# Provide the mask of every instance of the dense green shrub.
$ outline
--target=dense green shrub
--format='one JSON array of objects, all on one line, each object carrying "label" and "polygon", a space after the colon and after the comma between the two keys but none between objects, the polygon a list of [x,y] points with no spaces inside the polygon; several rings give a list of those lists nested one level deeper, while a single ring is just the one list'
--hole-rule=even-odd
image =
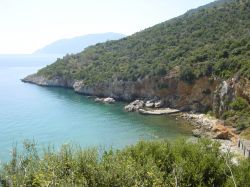
[{"label": "dense green shrub", "polygon": [[198,143],[189,143],[184,140],[180,140],[174,143],[164,141],[140,142],[135,145],[119,150],[98,151],[97,149],[90,149],[84,150],[79,147],[73,147],[69,145],[65,145],[58,151],[50,147],[41,154],[38,154],[34,143],[25,143],[25,152],[18,154],[14,149],[13,157],[8,163],[4,164],[0,172],[1,182],[3,186],[97,186],[193,186],[233,186],[233,178],[238,186],[250,186],[249,176],[250,166],[250,161],[244,161],[237,165],[231,163],[231,156],[220,152],[219,149],[219,144],[206,140],[199,140]]},{"label": "dense green shrub", "polygon": [[195,77],[194,71],[191,66],[185,66],[181,68],[180,75],[180,79],[189,83],[190,83],[194,82],[192,81],[195,80],[196,76]]},{"label": "dense green shrub", "polygon": [[231,104],[230,102],[230,106],[233,110],[240,111],[248,107],[248,101],[241,97],[237,97]]}]

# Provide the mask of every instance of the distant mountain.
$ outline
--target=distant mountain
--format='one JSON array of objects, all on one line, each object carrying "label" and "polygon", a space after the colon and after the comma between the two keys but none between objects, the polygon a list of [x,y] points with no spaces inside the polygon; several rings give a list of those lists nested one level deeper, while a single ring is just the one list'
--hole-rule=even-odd
[{"label": "distant mountain", "polygon": [[105,42],[109,40],[116,40],[125,37],[125,35],[118,33],[114,33],[110,32],[108,33],[92,34],[80,36],[68,39],[64,39],[56,41],[34,52],[36,54],[64,54],[77,53],[82,51],[87,47],[91,45],[96,45],[94,44]]}]

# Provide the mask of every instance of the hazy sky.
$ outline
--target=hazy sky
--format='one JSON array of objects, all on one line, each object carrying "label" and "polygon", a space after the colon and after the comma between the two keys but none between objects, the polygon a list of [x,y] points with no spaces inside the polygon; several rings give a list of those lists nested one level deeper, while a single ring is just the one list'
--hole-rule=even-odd
[{"label": "hazy sky", "polygon": [[141,30],[182,14],[188,10],[208,3],[214,0],[0,0],[0,54],[4,54],[31,53],[37,49],[42,47],[56,40],[64,38],[68,38],[86,34],[109,32],[117,32],[129,35]]}]

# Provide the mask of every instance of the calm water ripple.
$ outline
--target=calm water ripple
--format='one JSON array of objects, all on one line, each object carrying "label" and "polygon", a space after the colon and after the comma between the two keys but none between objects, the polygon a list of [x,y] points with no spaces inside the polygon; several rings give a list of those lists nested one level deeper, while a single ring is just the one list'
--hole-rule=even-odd
[{"label": "calm water ripple", "polygon": [[125,113],[123,110],[123,103],[118,103],[114,105],[110,105],[96,104],[93,100],[77,94],[69,89],[40,87],[35,85],[22,83],[20,79],[27,75],[35,72],[41,67],[54,61],[56,57],[18,56],[0,56],[0,150],[0,160],[9,158],[9,151],[15,142],[19,143],[26,139],[34,139],[42,145],[46,145],[50,144],[59,145],[65,143],[76,143],[84,147],[95,146],[102,146],[119,148],[136,142],[141,139],[145,139],[166,138],[173,139],[180,136],[190,136],[190,127],[175,119],[164,116],[145,116],[134,113]]}]

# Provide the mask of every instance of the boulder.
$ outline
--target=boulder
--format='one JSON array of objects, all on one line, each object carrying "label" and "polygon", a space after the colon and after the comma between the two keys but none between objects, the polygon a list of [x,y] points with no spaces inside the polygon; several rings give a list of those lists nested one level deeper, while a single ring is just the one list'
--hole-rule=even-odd
[{"label": "boulder", "polygon": [[156,101],[155,104],[154,102],[155,108],[159,108],[163,107],[164,103],[164,101],[160,100],[158,101]]},{"label": "boulder", "polygon": [[227,131],[220,131],[216,133],[215,133],[213,137],[213,139],[218,139],[229,140],[230,139],[229,136],[229,132]]},{"label": "boulder", "polygon": [[103,102],[103,98],[97,98],[93,101],[98,102]]},{"label": "boulder", "polygon": [[232,140],[238,139],[238,135],[235,134],[235,130],[233,128],[224,126],[224,124],[222,123],[218,123],[214,125],[212,129],[213,134],[213,138],[215,139]]},{"label": "boulder", "polygon": [[148,101],[147,101],[145,105],[147,108],[152,108],[156,105],[155,104],[152,100]]},{"label": "boulder", "polygon": [[140,100],[137,100],[133,101],[133,102],[129,104],[124,107],[125,111],[129,112],[138,111],[140,109],[144,107],[144,101]]},{"label": "boulder", "polygon": [[110,103],[111,104],[115,102],[115,99],[110,97],[106,97],[108,98],[104,98],[103,101],[105,103]]},{"label": "boulder", "polygon": [[200,129],[196,129],[192,130],[192,133],[194,137],[196,137],[200,138],[204,132]]},{"label": "boulder", "polygon": [[111,104],[115,102],[115,99],[110,97],[106,97],[108,98],[96,98],[94,101],[96,102],[107,103]]}]

